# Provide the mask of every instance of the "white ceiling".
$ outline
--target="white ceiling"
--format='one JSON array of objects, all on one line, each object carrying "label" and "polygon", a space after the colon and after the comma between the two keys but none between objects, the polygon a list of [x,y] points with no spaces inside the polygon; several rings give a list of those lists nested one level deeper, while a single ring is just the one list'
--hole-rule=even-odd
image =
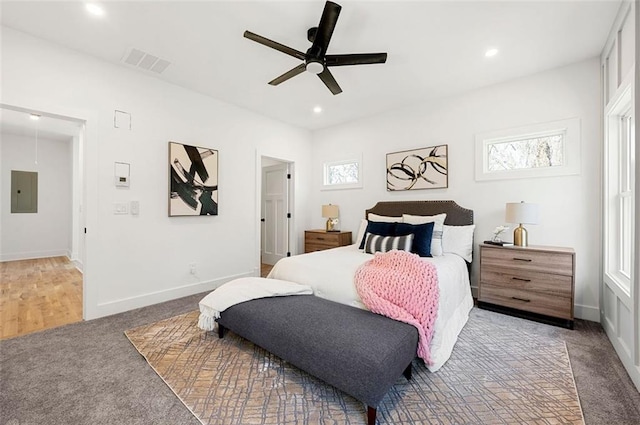
[{"label": "white ceiling", "polygon": [[[121,60],[128,48],[133,47],[168,60],[172,64],[158,78],[303,128],[317,129],[408,105],[462,92],[571,63],[599,55],[620,4],[619,0],[592,1],[369,1],[337,0],[343,7],[328,50],[329,54],[372,52],[388,52],[387,64],[340,67],[330,69],[344,92],[334,97],[315,75],[304,73],[276,87],[266,83],[300,63],[296,59],[243,38],[243,31],[248,30],[304,52],[309,46],[306,36],[307,29],[318,24],[325,1],[101,1],[106,13],[101,19],[88,15],[82,2],[28,1],[2,1],[1,24],[29,33],[122,66]],[[490,59],[483,55],[489,47],[499,48],[498,56]],[[318,104],[324,109],[323,114],[314,114],[311,109]]]}]

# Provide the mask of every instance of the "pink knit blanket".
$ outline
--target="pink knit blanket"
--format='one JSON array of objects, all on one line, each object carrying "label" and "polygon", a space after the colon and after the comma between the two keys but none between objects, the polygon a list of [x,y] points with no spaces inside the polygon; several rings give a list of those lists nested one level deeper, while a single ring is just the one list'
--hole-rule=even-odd
[{"label": "pink knit blanket", "polygon": [[410,324],[417,328],[419,336],[417,355],[425,361],[428,365],[432,365],[430,346],[434,331],[434,326],[438,310],[439,290],[437,271],[434,265],[422,259],[417,255],[404,251],[395,250],[385,253],[376,253],[375,257],[365,263],[357,270],[354,278],[357,291],[365,306],[372,312],[384,315],[390,318]]}]

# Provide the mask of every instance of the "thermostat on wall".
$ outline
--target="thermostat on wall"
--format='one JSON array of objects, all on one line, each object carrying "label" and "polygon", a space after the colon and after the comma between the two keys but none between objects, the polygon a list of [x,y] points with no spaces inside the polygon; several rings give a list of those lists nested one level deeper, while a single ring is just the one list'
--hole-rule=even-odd
[{"label": "thermostat on wall", "polygon": [[127,163],[115,162],[115,186],[120,187],[130,187],[130,164]]}]

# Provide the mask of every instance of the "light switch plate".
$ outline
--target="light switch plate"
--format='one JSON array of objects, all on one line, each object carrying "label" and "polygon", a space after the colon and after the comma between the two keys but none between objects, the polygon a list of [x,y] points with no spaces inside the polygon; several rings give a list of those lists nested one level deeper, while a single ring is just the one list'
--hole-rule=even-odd
[{"label": "light switch plate", "polygon": [[131,215],[139,215],[140,208],[140,204],[139,201],[131,201],[130,206]]},{"label": "light switch plate", "polygon": [[124,215],[128,214],[128,203],[124,203],[120,202],[118,203],[114,203],[114,214],[117,215]]}]

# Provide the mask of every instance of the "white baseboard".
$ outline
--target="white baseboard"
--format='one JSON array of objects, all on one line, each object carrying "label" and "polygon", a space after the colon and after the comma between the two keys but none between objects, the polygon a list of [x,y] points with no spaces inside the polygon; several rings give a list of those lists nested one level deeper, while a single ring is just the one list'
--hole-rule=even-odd
[{"label": "white baseboard", "polygon": [[600,312],[598,307],[580,305],[576,304],[574,306],[574,317],[580,319],[600,323]]},{"label": "white baseboard", "polygon": [[79,260],[71,260],[71,261],[80,272],[83,273],[83,263]]},{"label": "white baseboard", "polygon": [[477,300],[478,296],[478,287],[476,286],[471,286],[472,296],[473,298]]},{"label": "white baseboard", "polygon": [[[90,320],[123,312],[184,297],[191,295],[213,290],[227,282],[237,278],[254,276],[254,271],[244,273],[220,278],[214,280],[199,282],[187,285],[128,298],[100,303],[94,308],[87,308],[85,305],[86,320]],[[198,305],[194,304],[194,310]]]},{"label": "white baseboard", "polygon": [[33,259],[54,257],[63,256],[68,256],[68,249],[62,249],[60,250],[41,251],[29,252],[2,254],[0,256],[0,262],[13,261]]}]

